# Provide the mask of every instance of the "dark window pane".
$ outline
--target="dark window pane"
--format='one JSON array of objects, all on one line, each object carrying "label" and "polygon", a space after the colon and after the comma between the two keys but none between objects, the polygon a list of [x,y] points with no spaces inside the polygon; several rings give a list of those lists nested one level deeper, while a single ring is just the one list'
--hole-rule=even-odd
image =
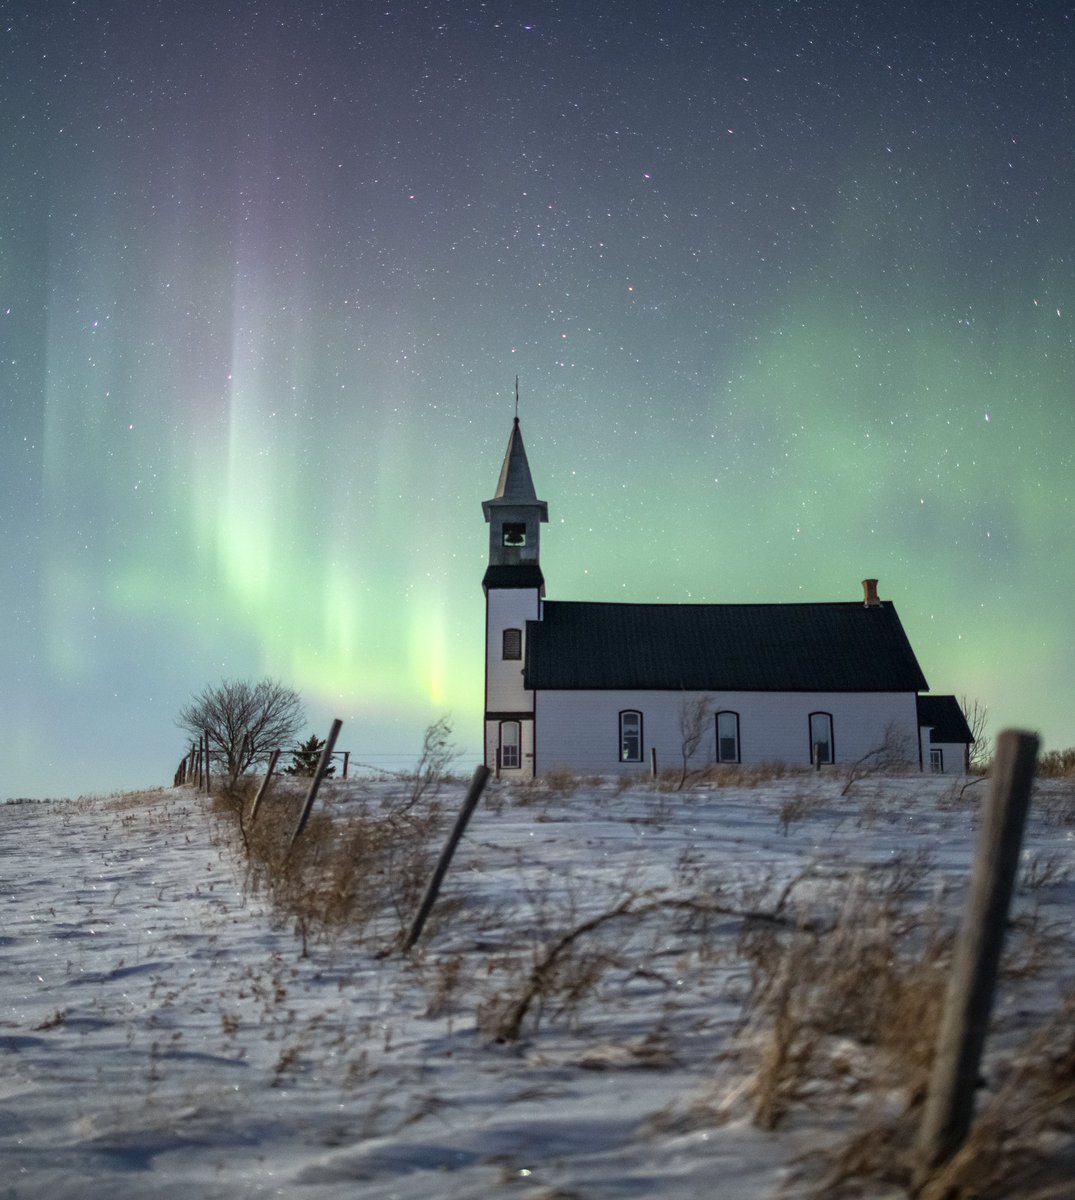
[{"label": "dark window pane", "polygon": [[620,717],[620,740],[621,750],[620,755],[622,761],[641,761],[642,756],[641,733],[641,714],[637,712],[623,712]]},{"label": "dark window pane", "polygon": [[522,659],[522,630],[515,628],[511,628],[503,630],[503,659]]}]

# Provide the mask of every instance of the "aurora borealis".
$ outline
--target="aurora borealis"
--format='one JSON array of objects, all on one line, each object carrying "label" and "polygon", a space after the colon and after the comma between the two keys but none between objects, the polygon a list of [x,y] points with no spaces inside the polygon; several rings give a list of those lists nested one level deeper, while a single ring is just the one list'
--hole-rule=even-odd
[{"label": "aurora borealis", "polygon": [[896,605],[932,688],[987,704],[991,725],[1039,729],[1048,748],[1075,744],[1075,304],[1075,110],[1068,84],[1075,53],[1071,14],[1042,3],[983,4],[428,2],[229,3],[14,0],[1,4],[0,511],[0,796],[58,796],[169,782],[184,745],[173,718],[192,693],[218,678],[275,675],[303,693],[313,733],[342,717],[340,744],[358,761],[393,767],[414,761],[425,724],[449,710],[469,762],[481,742],[484,528],[480,503],[494,492],[520,379],[520,415],[537,490],[551,507],[541,552],[550,599],[720,601],[853,599],[868,575]]}]

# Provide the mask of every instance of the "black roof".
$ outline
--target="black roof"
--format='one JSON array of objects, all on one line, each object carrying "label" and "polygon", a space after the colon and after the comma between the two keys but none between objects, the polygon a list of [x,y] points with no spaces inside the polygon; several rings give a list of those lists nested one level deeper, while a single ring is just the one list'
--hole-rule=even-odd
[{"label": "black roof", "polygon": [[538,564],[510,564],[506,565],[489,565],[483,579],[483,589],[532,588],[544,588],[544,577]]},{"label": "black roof", "polygon": [[963,711],[955,696],[951,695],[938,695],[934,696],[918,696],[917,701],[918,721],[920,726],[932,726],[930,741],[936,743],[961,743],[970,744],[975,741]]},{"label": "black roof", "polygon": [[525,684],[530,689],[611,689],[773,691],[915,692],[928,687],[893,605],[866,607],[860,602],[768,604],[628,604],[550,601],[543,605],[543,620],[527,622]]}]

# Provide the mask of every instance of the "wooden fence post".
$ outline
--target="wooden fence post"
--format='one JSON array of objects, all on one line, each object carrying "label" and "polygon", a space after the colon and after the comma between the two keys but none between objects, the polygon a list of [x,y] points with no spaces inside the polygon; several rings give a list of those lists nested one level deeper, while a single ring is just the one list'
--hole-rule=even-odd
[{"label": "wooden fence post", "polygon": [[277,748],[272,751],[267,767],[266,774],[254,798],[251,809],[250,817],[251,823],[255,820],[261,802],[267,791],[281,752],[281,748]]},{"label": "wooden fence post", "polygon": [[997,736],[991,791],[985,807],[963,924],[954,953],[927,1096],[916,1145],[913,1186],[916,1194],[963,1143],[972,1120],[978,1071],[992,1009],[996,978],[1033,780],[1039,741],[1034,734],[1007,729]]},{"label": "wooden fence post", "polygon": [[288,847],[289,854],[306,825],[317,793],[331,759],[335,743],[342,725],[341,719],[335,719],[325,742],[314,777],[312,778],[304,804]]},{"label": "wooden fence post", "polygon": [[490,775],[490,769],[484,765],[479,765],[475,770],[460,812],[428,885],[422,901],[403,946],[404,952],[411,950],[420,936],[426,920],[434,904],[456,848],[466,828]]}]

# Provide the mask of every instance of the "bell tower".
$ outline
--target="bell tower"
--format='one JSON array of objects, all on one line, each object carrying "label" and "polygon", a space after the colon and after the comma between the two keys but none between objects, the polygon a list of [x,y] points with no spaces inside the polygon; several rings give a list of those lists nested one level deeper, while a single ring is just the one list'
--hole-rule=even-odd
[{"label": "bell tower", "polygon": [[488,587],[489,572],[497,568],[530,568],[529,575],[535,569],[540,577],[540,524],[548,522],[548,503],[537,498],[522,438],[518,417],[515,417],[494,497],[482,503],[484,517],[490,528],[489,570],[485,579]]},{"label": "bell tower", "polygon": [[537,498],[517,416],[513,424],[494,497],[483,502],[483,514],[489,526],[489,559],[482,586],[486,596],[485,763],[508,777],[531,778],[534,772],[534,695],[525,686],[526,636],[527,622],[540,620],[545,585],[540,563],[540,525],[549,521],[547,503]]}]

